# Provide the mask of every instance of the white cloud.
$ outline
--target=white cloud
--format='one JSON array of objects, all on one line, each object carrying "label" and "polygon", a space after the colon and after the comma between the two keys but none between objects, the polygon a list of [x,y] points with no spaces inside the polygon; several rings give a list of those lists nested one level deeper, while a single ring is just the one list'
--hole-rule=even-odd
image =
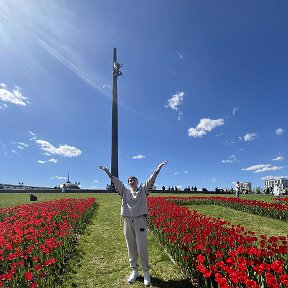
[{"label": "white cloud", "polygon": [[168,102],[167,105],[163,106],[166,108],[169,108],[177,112],[178,112],[178,120],[180,120],[182,118],[183,114],[180,110],[179,112],[179,106],[181,106],[182,105],[185,93],[182,91],[183,92],[178,92],[171,97],[167,102]]},{"label": "white cloud", "polygon": [[235,115],[238,109],[237,107],[234,107],[232,113],[234,115]]},{"label": "white cloud", "polygon": [[111,89],[111,86],[107,84],[103,84],[102,87],[104,89],[108,88]]},{"label": "white cloud", "polygon": [[207,131],[211,132],[210,131],[218,126],[224,125],[224,119],[219,119],[215,120],[203,118],[204,119],[201,119],[199,124],[197,126],[198,129]]},{"label": "white cloud", "polygon": [[29,134],[33,137],[28,140],[33,140],[37,139],[36,134],[31,131],[29,131]]},{"label": "white cloud", "polygon": [[284,159],[284,157],[282,156],[278,156],[275,158],[271,160],[274,161],[283,161]]},{"label": "white cloud", "polygon": [[15,144],[17,148],[21,150],[23,150],[27,147],[29,147],[29,145],[25,143],[21,142],[13,142],[14,146]]},{"label": "white cloud", "polygon": [[93,180],[93,182],[98,183],[100,182],[97,180]]},{"label": "white cloud", "polygon": [[236,161],[237,160],[235,155],[230,155],[228,158],[230,159],[222,160],[221,163],[232,163]]},{"label": "white cloud", "polygon": [[284,129],[283,128],[279,128],[275,130],[275,134],[278,136],[285,134],[284,133]]},{"label": "white cloud", "polygon": [[[16,105],[25,106],[28,104],[29,104],[26,97],[22,95],[21,90],[19,86],[15,86],[13,90],[10,91],[8,90],[6,85],[2,83],[0,86],[0,101],[14,104]],[[6,108],[9,106],[3,106],[4,102],[1,107],[2,107],[2,109],[6,107]]]},{"label": "white cloud", "polygon": [[38,138],[35,142],[40,146],[42,150],[49,153],[49,154],[56,155],[60,155],[66,157],[76,157],[80,155],[81,155],[82,151],[74,147],[67,145],[68,144],[61,145],[58,147],[56,147],[51,144],[47,141],[39,139]]},{"label": "white cloud", "polygon": [[8,105],[4,103],[0,103],[0,110],[3,110],[8,108]]},{"label": "white cloud", "polygon": [[56,179],[62,180],[65,179],[63,180],[68,179],[66,177],[62,176],[54,176],[50,177],[53,179],[57,178]]},{"label": "white cloud", "polygon": [[[80,155],[83,152],[75,147],[67,145],[68,144],[61,145],[58,147],[56,147],[51,144],[47,141],[45,140],[37,139],[37,137],[35,133],[31,131],[29,131],[29,133],[32,137],[28,140],[32,140],[36,142],[35,143],[39,145],[41,150],[45,151],[44,152],[43,154],[47,156],[55,155],[59,155],[65,157],[76,157]],[[52,158],[48,160],[48,162],[54,163],[56,163],[59,161],[56,159]],[[47,162],[47,161],[46,161],[39,160],[38,162],[43,164]]]},{"label": "white cloud", "polygon": [[279,170],[285,168],[281,166],[273,166],[270,164],[258,164],[260,165],[255,165],[245,168],[240,169],[246,171],[251,171],[255,173],[270,171],[274,171]]},{"label": "white cloud", "polygon": [[261,180],[265,181],[266,180],[275,179],[284,178],[288,178],[288,176],[275,176],[269,175],[271,176],[266,176],[261,178]]},{"label": "white cloud", "polygon": [[206,118],[202,118],[196,128],[189,128],[188,131],[188,135],[191,137],[202,137],[208,133],[206,132],[210,132],[216,127],[224,125],[224,119],[217,119],[215,120]]},{"label": "white cloud", "polygon": [[180,120],[181,120],[182,116],[183,116],[183,112],[178,112],[178,116],[177,119]]},{"label": "white cloud", "polygon": [[46,161],[42,160],[38,160],[37,162],[41,164],[44,164],[48,162],[52,163],[56,163],[55,164],[59,161],[56,159],[52,158]]},{"label": "white cloud", "polygon": [[145,159],[145,156],[144,155],[140,155],[140,154],[136,156],[132,156],[132,159]]},{"label": "white cloud", "polygon": [[172,96],[169,100],[168,98],[168,102],[167,106],[164,107],[168,108],[172,108],[170,109],[178,111],[180,105],[182,105],[183,100],[185,93],[183,92],[177,92],[176,94],[172,95]]},{"label": "white cloud", "polygon": [[179,52],[178,53],[179,59],[182,60],[183,58],[183,54]]},{"label": "white cloud", "polygon": [[203,130],[197,130],[197,128],[189,128],[188,131],[188,135],[191,137],[195,137],[195,138],[199,137],[200,138],[204,136],[205,134],[206,136],[206,132]]},{"label": "white cloud", "polygon": [[17,142],[17,144],[23,147],[29,147],[29,145],[25,143],[21,142]]},{"label": "white cloud", "polygon": [[252,141],[256,139],[257,135],[256,133],[248,133],[244,135],[242,139],[242,137],[239,137],[239,140],[244,140],[245,142],[250,141]]},{"label": "white cloud", "polygon": [[179,175],[185,173],[183,174],[187,174],[190,172],[186,170],[179,172],[177,171],[172,174],[177,175]]},{"label": "white cloud", "polygon": [[228,159],[226,160],[222,160],[221,163],[233,163],[233,160]]}]

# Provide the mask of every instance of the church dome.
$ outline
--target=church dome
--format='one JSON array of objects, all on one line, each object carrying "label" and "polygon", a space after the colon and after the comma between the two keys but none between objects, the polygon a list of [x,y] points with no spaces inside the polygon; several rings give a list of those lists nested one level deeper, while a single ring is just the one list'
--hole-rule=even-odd
[{"label": "church dome", "polygon": [[58,186],[58,187],[62,189],[64,187],[66,187],[66,189],[81,189],[79,185],[80,185],[80,182],[72,183],[70,182],[69,177],[69,172],[68,175],[68,181],[67,179],[66,183],[64,183]]},{"label": "church dome", "polygon": [[69,189],[80,189],[80,187],[76,184],[72,183],[69,181],[66,182],[66,183],[62,184],[62,188],[64,184],[65,184],[66,188]]}]

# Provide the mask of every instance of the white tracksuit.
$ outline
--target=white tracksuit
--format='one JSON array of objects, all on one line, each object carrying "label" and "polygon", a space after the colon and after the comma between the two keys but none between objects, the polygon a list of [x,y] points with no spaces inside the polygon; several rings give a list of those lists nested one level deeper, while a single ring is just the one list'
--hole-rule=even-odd
[{"label": "white tracksuit", "polygon": [[114,176],[110,177],[117,190],[122,199],[121,214],[124,218],[124,233],[128,250],[128,256],[131,269],[132,268],[137,268],[138,255],[141,262],[142,268],[144,272],[149,270],[148,259],[147,227],[147,217],[148,213],[147,204],[147,197],[149,193],[149,189],[153,186],[159,171],[155,171],[146,181],[146,182],[134,191],[127,188],[124,185],[119,179]]}]

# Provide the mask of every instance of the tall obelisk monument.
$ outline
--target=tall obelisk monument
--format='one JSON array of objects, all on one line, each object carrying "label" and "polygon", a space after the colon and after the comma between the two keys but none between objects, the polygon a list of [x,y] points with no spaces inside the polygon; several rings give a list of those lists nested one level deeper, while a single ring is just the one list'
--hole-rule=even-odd
[{"label": "tall obelisk monument", "polygon": [[[122,76],[122,71],[121,73],[120,69],[123,65],[118,63],[117,60],[117,53],[116,48],[114,48],[113,59],[113,87],[112,92],[113,96],[112,105],[112,141],[111,162],[111,171],[112,175],[118,178],[119,177],[118,172],[118,101],[117,82],[118,76]],[[113,187],[112,183],[111,184]]]}]

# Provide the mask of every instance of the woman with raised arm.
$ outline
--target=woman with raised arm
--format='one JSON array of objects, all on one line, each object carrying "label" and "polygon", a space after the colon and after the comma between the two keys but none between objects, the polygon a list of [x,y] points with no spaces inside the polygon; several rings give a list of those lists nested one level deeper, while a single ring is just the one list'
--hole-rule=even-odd
[{"label": "woman with raised arm", "polygon": [[149,273],[148,256],[147,227],[147,217],[148,213],[147,204],[147,198],[149,191],[153,186],[158,175],[162,167],[169,162],[165,161],[160,163],[157,168],[147,180],[140,186],[138,186],[138,179],[134,176],[129,176],[128,181],[129,188],[128,189],[119,179],[112,175],[107,167],[99,166],[101,170],[105,171],[110,178],[122,199],[121,210],[121,215],[124,219],[124,233],[127,245],[129,262],[132,271],[128,279],[128,283],[134,283],[140,275],[138,269],[138,258],[139,256],[144,274],[144,282],[145,286],[150,286],[151,282],[151,278]]}]

